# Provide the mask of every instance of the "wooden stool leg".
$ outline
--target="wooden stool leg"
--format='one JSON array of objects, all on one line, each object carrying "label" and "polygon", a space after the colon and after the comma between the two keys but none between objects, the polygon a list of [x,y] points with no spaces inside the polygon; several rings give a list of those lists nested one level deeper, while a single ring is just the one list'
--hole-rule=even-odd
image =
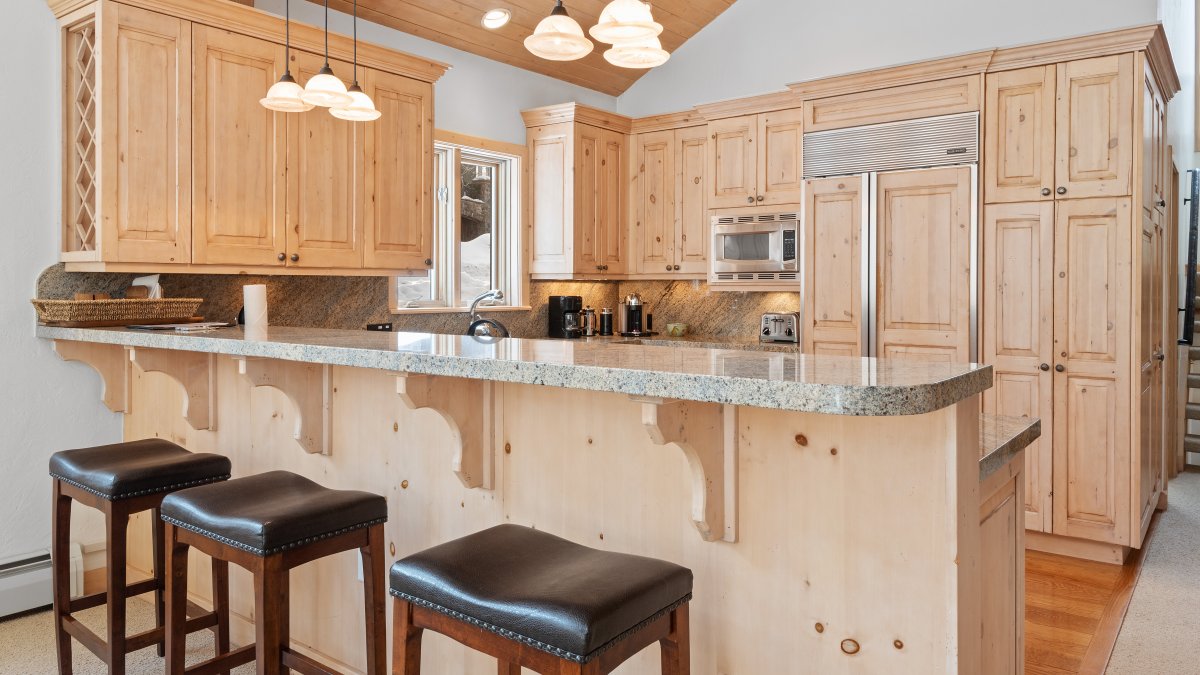
[{"label": "wooden stool leg", "polygon": [[255,571],[255,589],[257,664],[257,675],[280,675],[282,671],[282,650],[286,644],[288,603],[287,599],[288,587],[287,571],[282,564],[282,555],[272,555],[261,559]]},{"label": "wooden stool leg", "polygon": [[498,675],[521,675],[521,666],[502,660],[498,660]]},{"label": "wooden stool leg", "polygon": [[[221,656],[230,652],[229,586],[229,562],[212,557],[211,562],[212,567],[211,572],[213,595],[213,610],[217,617],[217,625],[213,628],[215,639],[215,656]],[[218,671],[217,675],[228,675],[228,671]]]},{"label": "wooden stool leg", "polygon": [[165,549],[166,604],[165,613],[165,668],[167,675],[183,675],[185,666],[186,640],[186,615],[188,560],[189,547],[177,541],[176,526],[165,523],[164,533]]},{"label": "wooden stool leg", "polygon": [[109,675],[125,675],[126,636],[127,542],[128,514],[119,502],[106,502],[104,511],[107,531],[106,571],[107,581],[107,651],[109,670]]},{"label": "wooden stool leg", "polygon": [[409,602],[396,598],[393,604],[393,650],[392,675],[420,675],[421,669],[421,641],[423,629],[413,625],[412,606]]},{"label": "wooden stool leg", "polygon": [[661,669],[662,675],[690,675],[689,605],[685,603],[671,612],[670,627],[670,632],[667,638],[660,640],[661,650]]},{"label": "wooden stool leg", "polygon": [[53,600],[54,627],[57,649],[57,656],[60,675],[71,675],[73,671],[71,638],[63,626],[63,618],[70,614],[70,555],[69,548],[72,499],[68,496],[62,494],[60,481],[54,479],[53,484],[52,556]]},{"label": "wooden stool leg", "polygon": [[[165,571],[164,524],[160,517],[160,511],[157,507],[151,510],[152,524],[153,568],[157,586],[155,593],[156,627],[165,627],[165,602],[164,598],[165,586]],[[157,643],[157,656],[164,657],[166,638],[164,629],[164,638]]]},{"label": "wooden stool leg", "polygon": [[362,557],[366,625],[367,675],[386,675],[386,609],[384,588],[386,583],[384,532],[383,525],[374,525],[369,529],[367,546],[360,549]]}]

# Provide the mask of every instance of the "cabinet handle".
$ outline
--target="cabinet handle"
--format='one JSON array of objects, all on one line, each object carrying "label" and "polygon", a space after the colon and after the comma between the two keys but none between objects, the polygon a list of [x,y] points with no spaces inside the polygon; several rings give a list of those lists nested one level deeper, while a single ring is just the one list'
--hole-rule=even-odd
[{"label": "cabinet handle", "polygon": [[282,252],[279,252],[277,256],[277,260],[281,262],[285,261],[286,259],[286,254]]},{"label": "cabinet handle", "polygon": [[1052,194],[1052,190],[1047,187],[1045,187],[1041,189],[1041,194],[1044,196],[1048,196]]},{"label": "cabinet handle", "polygon": [[1166,206],[1166,201],[1162,199],[1160,199],[1157,204],[1160,208],[1162,208]]},{"label": "cabinet handle", "polygon": [[300,258],[298,254],[297,253],[293,253],[290,257],[291,262],[297,262]]},{"label": "cabinet handle", "polygon": [[1050,367],[1048,363],[1041,363],[1039,367],[1041,371],[1045,372],[1050,370]]},{"label": "cabinet handle", "polygon": [[679,271],[681,269],[680,265],[674,265],[673,268],[675,271]]},{"label": "cabinet handle", "polygon": [[1055,371],[1061,373],[1066,371],[1065,367],[1061,364],[1057,364],[1055,367]]},{"label": "cabinet handle", "polygon": [[747,202],[752,204],[755,200],[753,196],[748,196],[747,198]]},{"label": "cabinet handle", "polygon": [[1067,188],[1065,187],[1058,187],[1056,191],[1057,194],[1062,195],[1066,194],[1067,192]]},{"label": "cabinet handle", "polygon": [[1165,353],[1161,351],[1155,351],[1153,354],[1154,359],[1161,362],[1165,360]]},{"label": "cabinet handle", "polygon": [[424,264],[427,266],[432,266],[432,260],[427,258],[426,260],[425,258]]},{"label": "cabinet handle", "polygon": [[765,199],[765,197],[761,195],[757,196],[757,201],[759,202],[763,202]]}]

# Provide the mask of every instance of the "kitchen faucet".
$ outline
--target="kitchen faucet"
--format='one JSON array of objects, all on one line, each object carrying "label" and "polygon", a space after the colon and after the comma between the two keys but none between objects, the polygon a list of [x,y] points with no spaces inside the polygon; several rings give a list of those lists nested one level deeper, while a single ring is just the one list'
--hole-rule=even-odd
[{"label": "kitchen faucet", "polygon": [[470,324],[467,331],[467,335],[479,337],[509,337],[509,332],[505,326],[493,319],[480,316],[478,312],[478,307],[481,302],[488,299],[499,301],[504,299],[504,292],[498,289],[491,289],[474,298],[470,306]]}]

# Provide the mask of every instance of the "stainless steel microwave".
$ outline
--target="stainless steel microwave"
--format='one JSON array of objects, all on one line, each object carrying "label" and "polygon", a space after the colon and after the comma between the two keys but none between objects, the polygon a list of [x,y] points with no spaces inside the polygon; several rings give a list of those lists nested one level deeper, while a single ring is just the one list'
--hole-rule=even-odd
[{"label": "stainless steel microwave", "polygon": [[716,215],[712,217],[712,243],[710,259],[709,279],[711,283],[760,283],[773,281],[794,282],[798,280],[798,256],[799,214],[795,212],[763,213],[739,215]]}]

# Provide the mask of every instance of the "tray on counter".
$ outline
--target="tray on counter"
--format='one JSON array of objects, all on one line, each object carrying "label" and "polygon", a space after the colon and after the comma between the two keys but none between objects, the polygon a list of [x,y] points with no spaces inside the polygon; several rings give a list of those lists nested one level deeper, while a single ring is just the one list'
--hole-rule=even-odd
[{"label": "tray on counter", "polygon": [[184,323],[200,320],[196,315],[196,311],[203,302],[202,298],[166,298],[158,299],[47,300],[43,299],[30,300],[37,312],[39,322],[49,326],[72,327],[100,327],[136,324]]}]

